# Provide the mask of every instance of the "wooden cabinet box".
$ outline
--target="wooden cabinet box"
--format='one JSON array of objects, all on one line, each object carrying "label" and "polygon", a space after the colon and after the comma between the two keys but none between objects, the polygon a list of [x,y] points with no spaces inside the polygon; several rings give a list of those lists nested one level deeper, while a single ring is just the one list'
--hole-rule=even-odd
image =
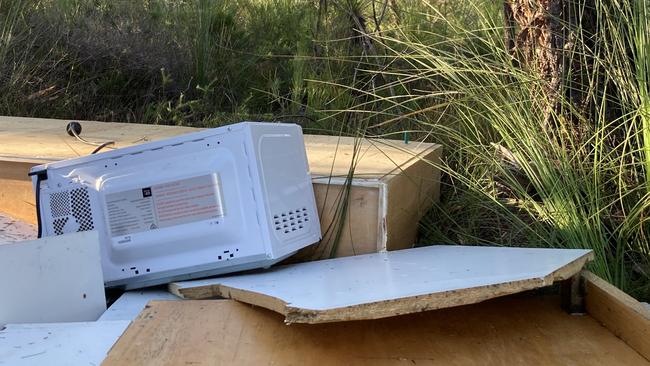
[{"label": "wooden cabinet box", "polygon": [[416,241],[419,220],[439,197],[440,172],[437,167],[440,161],[442,149],[440,145],[424,143],[405,143],[394,140],[372,140],[347,137],[307,136],[305,138],[324,240],[319,245],[306,248],[299,257],[317,258],[338,257],[411,247]]},{"label": "wooden cabinet box", "polygon": [[[442,149],[438,144],[412,142],[408,144],[394,140],[372,139],[359,139],[348,137],[304,135],[323,232],[323,241],[304,250],[296,257],[303,260],[351,255],[406,248],[415,244],[419,219],[439,197],[439,165]],[[27,173],[32,166],[52,161],[72,158],[88,154],[96,147],[78,141],[64,132],[68,121],[61,120],[11,117],[0,117],[0,211],[35,224],[34,194]],[[115,141],[118,148],[190,132],[197,129],[186,127],[82,121],[83,130],[80,136],[89,141]]]}]

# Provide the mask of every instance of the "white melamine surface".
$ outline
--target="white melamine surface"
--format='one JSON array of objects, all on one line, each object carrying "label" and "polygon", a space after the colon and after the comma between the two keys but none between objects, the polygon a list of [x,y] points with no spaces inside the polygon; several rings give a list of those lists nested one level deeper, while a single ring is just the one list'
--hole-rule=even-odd
[{"label": "white melamine surface", "polygon": [[134,320],[144,308],[147,303],[152,300],[180,300],[180,298],[170,293],[165,289],[147,289],[145,290],[140,290],[128,291],[121,295],[120,298],[107,309],[98,320],[101,321],[128,320]]},{"label": "white melamine surface", "polygon": [[99,250],[99,240],[95,230],[59,236],[0,245],[0,325],[8,323],[30,323],[96,320],[106,309],[104,288]]},{"label": "white melamine surface", "polygon": [[0,330],[0,365],[23,366],[43,366],[100,365],[113,345],[129,325],[130,321],[104,321],[102,322],[48,323],[38,324],[8,324],[4,330]]},{"label": "white melamine surface", "polygon": [[324,310],[415,296],[545,277],[573,261],[589,254],[591,250],[541,249],[462,246],[431,246],[404,250],[340,258],[275,267],[260,273],[183,282],[178,283],[179,289],[216,284],[268,295],[285,301],[288,306],[314,310]]}]

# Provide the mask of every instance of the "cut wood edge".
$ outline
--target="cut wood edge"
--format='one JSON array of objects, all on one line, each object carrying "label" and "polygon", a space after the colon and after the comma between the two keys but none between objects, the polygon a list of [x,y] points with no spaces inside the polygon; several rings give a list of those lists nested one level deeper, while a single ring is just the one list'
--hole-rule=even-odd
[{"label": "cut wood edge", "polygon": [[407,314],[473,304],[495,298],[551,285],[555,282],[565,280],[580,272],[587,262],[593,260],[593,252],[589,252],[546,276],[502,283],[447,291],[374,302],[324,310],[317,310],[294,307],[279,298],[264,294],[221,285],[217,283],[191,287],[186,287],[179,283],[170,283],[168,288],[170,292],[182,298],[196,300],[219,297],[228,298],[268,309],[284,315],[286,324],[297,323],[305,323],[312,324],[345,321],[377,319]]},{"label": "cut wood edge", "polygon": [[586,270],[582,270],[581,275],[584,282],[586,312],[594,318],[614,334],[621,339],[646,359],[650,361],[650,314],[650,309],[632,297],[596,275]]}]

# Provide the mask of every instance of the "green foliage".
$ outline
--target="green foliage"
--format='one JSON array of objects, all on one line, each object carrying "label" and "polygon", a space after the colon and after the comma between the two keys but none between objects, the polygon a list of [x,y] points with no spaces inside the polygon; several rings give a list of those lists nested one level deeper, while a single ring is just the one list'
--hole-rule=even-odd
[{"label": "green foliage", "polygon": [[309,67],[293,60],[298,54],[309,58],[311,41],[310,29],[314,11],[310,3],[296,0],[248,1],[189,0],[185,1],[152,0],[143,2],[60,0],[40,0],[27,2],[16,0],[1,0],[0,5],[1,28],[0,57],[3,77],[0,81],[0,113],[86,119],[134,121],[149,123],[208,125],[228,114],[231,120],[284,113],[285,100],[302,100],[291,91],[303,84],[309,73]]},{"label": "green foliage", "polygon": [[[424,242],[451,242],[593,249],[597,258],[589,267],[600,276],[640,298],[650,298],[650,246],[647,222],[650,206],[648,186],[647,63],[648,27],[645,2],[630,1],[615,5],[604,1],[595,3],[598,22],[595,35],[578,26],[571,38],[577,43],[566,59],[592,66],[581,76],[589,82],[578,84],[571,78],[563,88],[578,88],[586,97],[585,108],[577,108],[569,98],[561,99],[558,111],[548,120],[544,95],[549,83],[534,70],[516,66],[503,44],[503,24],[479,6],[470,11],[475,24],[460,24],[440,12],[433,12],[431,22],[446,23],[444,32],[413,32],[400,36],[377,36],[376,40],[392,51],[393,67],[387,74],[394,77],[393,84],[403,86],[406,93],[389,98],[383,97],[381,131],[409,129],[420,135],[430,135],[447,145],[447,158],[442,168],[447,173],[444,200],[423,223]],[[635,50],[633,59],[628,58],[629,50]]]}]

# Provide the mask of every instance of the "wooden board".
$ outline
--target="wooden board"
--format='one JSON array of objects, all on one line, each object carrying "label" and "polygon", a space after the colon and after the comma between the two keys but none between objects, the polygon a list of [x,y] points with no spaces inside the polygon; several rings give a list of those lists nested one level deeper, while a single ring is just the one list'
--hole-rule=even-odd
[{"label": "wooden board", "polygon": [[[416,241],[419,220],[439,197],[439,169],[442,147],[436,144],[413,142],[407,144],[399,140],[361,139],[346,137],[305,135],[305,143],[321,218],[322,231],[326,233],[321,243],[302,252],[298,258],[302,260],[328,258],[332,256],[343,256],[412,247]],[[90,154],[95,147],[80,142],[65,133],[66,120],[8,117],[0,117],[0,210],[28,222],[36,223],[34,200],[31,183],[26,175],[33,165]],[[81,121],[83,128],[81,136],[91,141],[116,140],[116,147],[123,147],[196,131],[196,129],[186,127]],[[346,180],[352,164],[355,168],[352,180]],[[341,232],[340,239],[336,242],[337,232]]]},{"label": "wooden board", "polygon": [[5,329],[0,329],[0,366],[44,366],[99,365],[106,356],[109,350],[127,327],[131,321],[107,321],[101,322],[46,323],[40,324],[8,324]]},{"label": "wooden board", "polygon": [[0,245],[0,324],[30,322],[30,323],[96,320],[106,309],[103,278],[100,258],[99,241],[96,230],[28,241]]},{"label": "wooden board", "polygon": [[110,351],[103,366],[148,365],[358,365],[423,365],[466,366],[473,365],[631,365],[649,365],[647,361],[589,316],[571,316],[560,309],[559,298],[522,295],[492,300],[479,304],[383,319],[312,325],[303,324],[285,325],[281,316],[273,312],[232,301],[208,300],[199,301],[151,302]]},{"label": "wooden board", "polygon": [[[90,154],[97,147],[83,143],[65,133],[65,129],[70,120],[13,117],[3,116],[0,119],[0,157],[5,157],[40,163],[72,158]],[[124,147],[148,141],[153,141],[197,130],[189,127],[146,125],[125,123],[82,121],[82,131],[81,135],[84,139],[95,142],[116,141],[115,147]]]},{"label": "wooden board", "polygon": [[579,272],[585,263],[593,258],[593,251],[586,250],[507,248],[502,247],[434,246],[281,266],[255,273],[209,279],[170,283],[170,291],[178,296],[190,299],[225,297],[264,307],[285,315],[287,323],[316,323],[379,318],[475,303],[492,298],[550,285],[555,281],[567,279]]},{"label": "wooden board", "polygon": [[[399,141],[358,139],[350,137],[341,137],[306,135],[305,140],[311,172],[316,177],[345,177],[354,158],[358,160],[355,172],[358,179],[377,179],[394,174],[399,168],[404,169],[416,162],[415,157],[440,146],[434,144],[413,142],[407,145]],[[90,154],[96,146],[87,145],[68,135],[64,130],[69,120],[44,119],[0,116],[0,158],[39,163],[73,158]],[[81,121],[83,128],[81,136],[90,141],[116,141],[115,147],[124,147],[201,130],[195,128],[175,126],[149,125],[126,123]]]},{"label": "wooden board", "polygon": [[35,162],[31,162],[7,160],[0,159],[0,210],[14,217],[25,221],[34,224],[36,223],[36,217],[35,202],[31,179],[28,177],[28,173],[32,166],[37,165]]},{"label": "wooden board", "polygon": [[427,143],[421,143],[415,142],[406,144],[398,140],[372,139],[333,136],[305,135],[305,142],[311,173],[315,178],[324,177],[344,178],[348,175],[351,165],[355,162],[354,174],[356,179],[368,180],[373,179],[381,179],[399,174],[403,170],[418,162],[417,157],[437,149],[439,145]]},{"label": "wooden board", "polygon": [[612,285],[588,271],[582,271],[582,277],[584,281],[585,299],[585,305],[588,313],[628,344],[646,359],[650,360],[650,309]]},{"label": "wooden board", "polygon": [[439,186],[441,173],[439,167],[442,156],[442,149],[437,149],[426,154],[417,164],[401,167],[401,174],[394,175],[392,179],[385,181],[386,187],[382,190],[386,195],[386,208],[382,220],[384,227],[382,232],[384,247],[379,250],[395,250],[409,248],[416,242],[418,227],[412,224],[418,222],[431,208],[439,199],[440,193]]},{"label": "wooden board", "polygon": [[[322,232],[323,240],[319,245],[315,245],[305,248],[296,256],[296,260],[307,259],[315,259],[348,256],[378,252],[378,239],[380,235],[380,213],[378,207],[381,192],[377,185],[370,187],[357,185],[348,187],[350,191],[347,208],[346,219],[340,223],[340,206],[342,198],[346,193],[346,185],[339,185],[314,184],[314,189]],[[341,236],[338,246],[334,247],[335,237],[340,226]]]}]

